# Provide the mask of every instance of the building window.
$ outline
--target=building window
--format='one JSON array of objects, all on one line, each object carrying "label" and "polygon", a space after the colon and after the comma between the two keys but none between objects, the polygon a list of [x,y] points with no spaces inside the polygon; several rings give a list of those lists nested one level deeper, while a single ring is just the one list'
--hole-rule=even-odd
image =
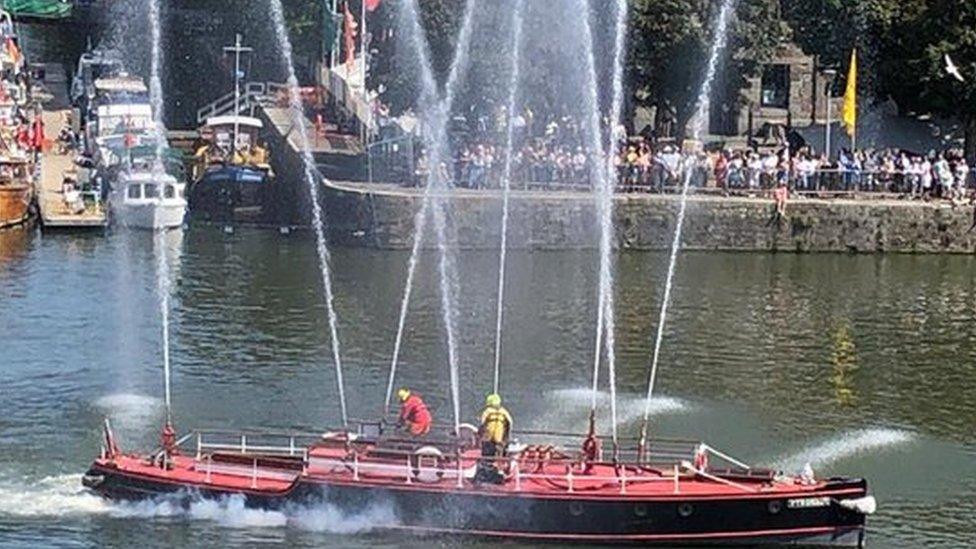
[{"label": "building window", "polygon": [[783,64],[773,64],[764,66],[761,83],[761,105],[764,107],[781,108],[785,109],[789,107],[790,77],[790,66]]},{"label": "building window", "polygon": [[127,191],[127,195],[129,199],[141,199],[141,186],[138,184],[128,185]]}]

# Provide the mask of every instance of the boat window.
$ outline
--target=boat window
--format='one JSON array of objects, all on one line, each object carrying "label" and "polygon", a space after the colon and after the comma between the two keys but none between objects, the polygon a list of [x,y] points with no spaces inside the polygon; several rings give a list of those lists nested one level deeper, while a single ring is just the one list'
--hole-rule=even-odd
[{"label": "boat window", "polygon": [[773,500],[768,503],[768,510],[770,514],[777,514],[781,512],[783,507],[782,501],[777,500]]},{"label": "boat window", "polygon": [[158,185],[154,183],[150,183],[143,186],[145,187],[144,194],[146,198],[159,198],[159,192]]},{"label": "boat window", "polygon": [[677,511],[680,516],[686,518],[691,516],[694,512],[694,508],[692,504],[686,502],[678,505]]},{"label": "boat window", "polygon": [[572,501],[569,506],[569,511],[572,516],[577,517],[581,516],[584,512],[583,504],[577,501]]},{"label": "boat window", "polygon": [[166,185],[164,188],[164,197],[168,199],[176,198],[175,197],[176,193],[175,189],[173,185]]},{"label": "boat window", "polygon": [[128,186],[127,193],[127,197],[130,199],[137,199],[141,198],[141,186],[137,184],[133,184]]},{"label": "boat window", "polygon": [[634,515],[638,517],[646,517],[648,514],[648,508],[646,504],[641,503],[637,503],[634,507]]}]

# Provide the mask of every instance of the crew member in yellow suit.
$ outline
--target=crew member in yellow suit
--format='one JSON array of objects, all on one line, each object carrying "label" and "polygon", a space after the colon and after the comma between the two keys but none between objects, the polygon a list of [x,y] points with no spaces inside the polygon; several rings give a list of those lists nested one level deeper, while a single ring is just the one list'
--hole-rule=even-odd
[{"label": "crew member in yellow suit", "polygon": [[475,482],[498,484],[504,483],[504,477],[498,469],[495,463],[495,459],[504,455],[513,423],[511,415],[501,404],[501,397],[497,394],[491,394],[486,397],[486,405],[481,415],[481,424],[479,432],[482,443],[482,458],[479,462],[475,477]]},{"label": "crew member in yellow suit", "polygon": [[497,394],[491,394],[486,397],[486,405],[481,415],[481,425],[480,432],[482,443],[482,455],[486,457],[493,457],[502,456],[507,445],[513,422],[511,415],[502,405],[502,398]]}]

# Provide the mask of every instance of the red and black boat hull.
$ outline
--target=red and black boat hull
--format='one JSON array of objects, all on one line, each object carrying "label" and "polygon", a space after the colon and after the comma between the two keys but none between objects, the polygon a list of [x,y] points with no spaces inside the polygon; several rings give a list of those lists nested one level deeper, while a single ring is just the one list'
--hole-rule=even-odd
[{"label": "red and black boat hull", "polygon": [[218,499],[236,495],[243,496],[248,507],[277,510],[328,503],[350,514],[377,508],[388,509],[396,521],[376,527],[437,534],[488,536],[500,538],[569,542],[716,545],[793,544],[820,546],[859,546],[863,545],[865,517],[836,503],[840,500],[866,496],[866,481],[858,479],[834,479],[816,493],[797,494],[793,501],[788,495],[756,493],[733,497],[662,497],[657,499],[595,496],[580,493],[538,496],[527,493],[429,490],[423,485],[378,486],[360,483],[327,482],[301,477],[282,492],[228,491],[205,485],[192,486],[95,466],[87,473],[89,487],[112,499],[143,499],[170,495],[183,498],[188,502],[196,498]]}]

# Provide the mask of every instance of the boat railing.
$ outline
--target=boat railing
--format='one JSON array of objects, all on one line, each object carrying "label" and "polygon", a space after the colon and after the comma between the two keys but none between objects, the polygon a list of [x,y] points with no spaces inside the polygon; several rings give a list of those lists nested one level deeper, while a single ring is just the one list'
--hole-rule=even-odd
[{"label": "boat railing", "polygon": [[[198,451],[229,451],[241,453],[269,453],[294,456],[300,454],[303,448],[331,437],[348,436],[350,441],[381,443],[392,450],[399,444],[410,447],[420,442],[428,446],[448,448],[458,445],[465,439],[447,433],[453,429],[443,426],[435,426],[430,435],[422,440],[405,436],[389,435],[385,433],[386,422],[353,420],[350,424],[353,428],[337,428],[316,432],[280,430],[255,430],[200,429],[193,431]],[[732,467],[748,471],[753,468],[743,461],[695,439],[656,437],[647,441],[645,447],[641,448],[639,438],[618,437],[616,451],[608,437],[597,437],[600,442],[600,455],[624,464],[679,463],[683,460],[695,461],[696,454],[703,453]],[[523,430],[513,432],[512,439],[518,445],[545,447],[557,452],[570,453],[577,451],[586,437],[576,433]]]},{"label": "boat railing", "polygon": [[321,433],[316,434],[299,432],[208,430],[194,430],[191,434],[198,460],[207,452],[224,452],[242,454],[257,454],[296,457],[307,457],[307,447],[321,439]]},{"label": "boat railing", "polygon": [[[656,482],[671,482],[679,494],[682,479],[697,477],[753,493],[757,488],[711,473],[706,461],[699,461],[702,452],[746,473],[752,470],[743,462],[700,442],[678,439],[653,439],[643,451],[634,450],[620,451],[613,457],[604,450],[593,459],[584,458],[580,452],[550,445],[512,444],[513,454],[503,458],[465,455],[457,445],[454,451],[423,453],[416,447],[422,442],[422,449],[438,448],[431,441],[406,438],[368,438],[371,433],[361,425],[354,431],[331,431],[326,434],[292,431],[202,429],[193,431],[178,440],[179,446],[194,444],[196,456],[196,469],[205,473],[208,483],[214,474],[252,478],[253,486],[261,479],[292,480],[298,475],[298,470],[285,470],[268,463],[268,459],[285,458],[300,460],[301,472],[348,473],[357,481],[372,475],[382,475],[385,480],[396,479],[405,483],[455,481],[460,488],[481,467],[507,464],[507,477],[519,491],[526,482],[541,482],[552,488],[561,488],[569,492],[593,489],[594,485],[615,486],[624,494],[629,485]],[[343,456],[309,456],[309,449],[316,443],[329,440],[350,442],[348,451]],[[242,462],[214,463],[214,454],[247,456]],[[540,435],[546,434],[569,439],[583,437],[568,433],[549,433],[527,431],[523,434]],[[370,443],[370,450],[363,451],[361,443]],[[595,473],[591,471],[612,471],[611,475]],[[381,450],[382,458],[375,457],[377,449]]]}]

